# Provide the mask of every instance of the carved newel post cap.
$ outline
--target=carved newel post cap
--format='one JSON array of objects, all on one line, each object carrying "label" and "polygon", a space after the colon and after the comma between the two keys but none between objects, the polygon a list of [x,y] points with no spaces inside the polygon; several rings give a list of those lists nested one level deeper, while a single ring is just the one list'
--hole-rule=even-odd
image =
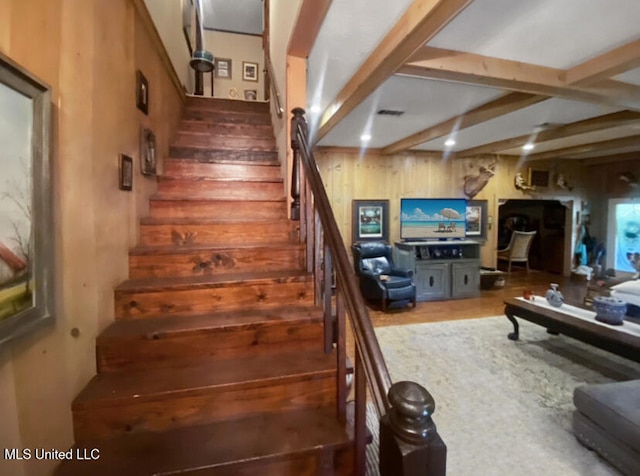
[{"label": "carved newel post cap", "polygon": [[435,402],[431,394],[423,387],[415,382],[401,381],[392,385],[388,394],[389,401],[392,407],[389,413],[389,420],[395,434],[402,439],[414,443],[421,442],[431,437],[435,432],[435,425],[430,417],[435,412]]},{"label": "carved newel post cap", "polygon": [[300,107],[297,107],[293,109],[291,111],[294,116],[304,115],[306,110]]}]

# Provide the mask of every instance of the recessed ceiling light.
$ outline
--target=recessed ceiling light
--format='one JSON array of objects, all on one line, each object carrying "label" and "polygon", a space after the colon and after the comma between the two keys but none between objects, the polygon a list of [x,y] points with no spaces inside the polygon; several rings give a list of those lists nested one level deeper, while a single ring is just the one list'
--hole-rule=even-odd
[{"label": "recessed ceiling light", "polygon": [[310,107],[310,112],[314,113],[318,114],[317,113],[321,112],[321,107],[318,105],[314,105]]},{"label": "recessed ceiling light", "polygon": [[447,147],[451,147],[455,145],[456,143],[456,141],[455,140],[450,138],[451,139],[447,139],[444,144]]},{"label": "recessed ceiling light", "polygon": [[534,149],[534,144],[532,143],[528,143],[522,146],[522,150],[529,151]]},{"label": "recessed ceiling light", "polygon": [[372,136],[370,134],[366,134],[366,133],[361,135],[360,140],[363,142],[367,142],[371,140]]}]

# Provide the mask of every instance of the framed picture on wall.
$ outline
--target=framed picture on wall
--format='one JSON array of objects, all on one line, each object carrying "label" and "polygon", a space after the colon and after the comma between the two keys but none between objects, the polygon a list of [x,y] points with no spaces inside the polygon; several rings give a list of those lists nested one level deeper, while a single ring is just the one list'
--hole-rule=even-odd
[{"label": "framed picture on wall", "polygon": [[232,60],[224,58],[215,58],[215,67],[214,69],[216,78],[227,79],[232,79]]},{"label": "framed picture on wall", "polygon": [[141,110],[144,114],[148,115],[149,99],[149,87],[148,82],[146,78],[142,72],[138,70],[136,74],[136,102],[137,108]]},{"label": "framed picture on wall", "polygon": [[258,63],[248,62],[243,62],[243,80],[248,81],[258,81]]},{"label": "framed picture on wall", "polygon": [[132,191],[133,177],[133,160],[131,157],[124,154],[120,154],[119,175],[119,186],[120,190],[128,191]]},{"label": "framed picture on wall", "polygon": [[352,200],[352,242],[367,241],[383,241],[387,242],[389,237],[389,200]]},{"label": "framed picture on wall", "polygon": [[157,174],[156,153],[156,141],[154,133],[150,129],[142,128],[141,130],[140,145],[140,152],[141,174],[148,176],[154,176]]},{"label": "framed picture on wall", "polygon": [[244,90],[244,99],[249,101],[253,101],[257,100],[257,90]]},{"label": "framed picture on wall", "polygon": [[482,240],[486,240],[487,236],[488,200],[468,200],[466,208],[466,236],[471,237],[474,239]]},{"label": "framed picture on wall", "polygon": [[25,69],[0,53],[0,142],[3,146],[0,173],[0,349],[9,341],[54,320],[54,269],[56,264],[53,245],[54,216],[52,208],[52,161],[51,157],[52,117],[51,111],[52,97],[50,88]]}]

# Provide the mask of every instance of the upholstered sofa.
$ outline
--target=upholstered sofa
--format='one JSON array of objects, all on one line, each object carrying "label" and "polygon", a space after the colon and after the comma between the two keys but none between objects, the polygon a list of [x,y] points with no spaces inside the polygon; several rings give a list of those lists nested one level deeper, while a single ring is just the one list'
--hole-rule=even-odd
[{"label": "upholstered sofa", "polygon": [[579,386],[575,389],[573,398],[576,409],[573,416],[573,428],[576,438],[585,446],[595,451],[612,464],[627,476],[640,476],[640,379],[629,381]]}]

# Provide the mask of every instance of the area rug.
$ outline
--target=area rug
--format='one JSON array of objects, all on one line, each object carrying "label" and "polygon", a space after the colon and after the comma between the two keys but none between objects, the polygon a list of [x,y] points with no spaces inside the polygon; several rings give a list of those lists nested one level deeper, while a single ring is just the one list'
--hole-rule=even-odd
[{"label": "area rug", "polygon": [[[514,342],[506,338],[513,328],[505,316],[457,321],[377,328],[376,332],[393,381],[411,380],[419,383],[429,390],[437,403],[434,418],[439,433],[447,445],[447,476],[534,475],[588,476],[620,475],[614,468],[577,442],[571,430],[572,396],[575,386],[587,383],[599,383],[640,378],[640,364],[636,363],[566,337],[549,335],[544,328],[520,320],[520,341]],[[367,475],[377,475],[375,456],[377,441],[369,448]],[[369,414],[368,423],[377,440],[377,419]]]}]

